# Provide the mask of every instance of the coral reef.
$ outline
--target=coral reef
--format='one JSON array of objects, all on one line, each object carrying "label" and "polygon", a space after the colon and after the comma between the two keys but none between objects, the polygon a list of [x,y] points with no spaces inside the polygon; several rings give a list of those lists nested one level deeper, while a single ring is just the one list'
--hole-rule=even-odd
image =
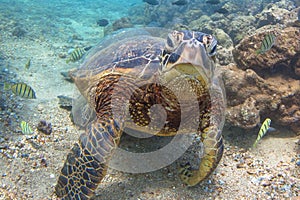
[{"label": "coral reef", "polygon": [[292,79],[281,75],[277,75],[273,77],[263,78],[258,75],[254,70],[250,69],[243,70],[238,68],[235,64],[221,67],[226,90],[228,106],[227,113],[227,119],[230,124],[244,128],[252,128],[256,126],[260,120],[260,117],[270,117],[276,124],[290,127],[296,133],[300,134],[300,80]]},{"label": "coral reef", "polygon": [[263,11],[255,16],[257,20],[256,22],[257,24],[257,28],[259,28],[266,25],[274,25],[278,23],[283,24],[284,20],[284,16],[286,15],[290,12],[286,9],[280,8],[275,4],[269,4]]},{"label": "coral reef", "polygon": [[216,28],[213,32],[213,33],[216,37],[218,41],[218,52],[217,56],[218,60],[218,63],[222,65],[227,65],[234,62],[232,51],[234,48],[233,42],[230,37],[224,30]]},{"label": "coral reef", "polygon": [[228,122],[235,126],[242,127],[240,128],[248,129],[256,127],[260,120],[259,110],[255,107],[256,100],[252,97],[248,97],[242,104],[236,106],[230,107],[232,108],[227,109],[226,118]]},{"label": "coral reef", "polygon": [[[265,117],[270,117],[276,124],[289,127],[298,134],[300,134],[300,31],[297,16],[298,8],[290,10],[280,8],[276,4],[267,6],[261,14],[257,14],[257,27],[262,26],[251,34],[243,38],[233,51],[233,56],[236,64],[224,67],[223,70],[224,79],[229,103],[228,108],[228,121],[232,124],[243,128],[254,127],[255,121],[249,121],[244,126],[245,118],[242,113],[246,112],[241,110],[249,108],[249,98],[253,99],[255,107],[251,107],[255,113]],[[277,37],[274,46],[269,50],[261,54],[256,54],[265,35],[271,32]],[[275,25],[269,25],[263,26],[266,24],[277,24]]]},{"label": "coral reef", "polygon": [[[281,29],[276,26],[264,26],[256,31],[253,35],[245,37],[236,47],[233,51],[233,55],[236,62],[241,69],[252,69],[259,73],[265,72],[265,69],[271,69],[268,71],[277,70],[283,68],[285,73],[289,73],[286,71],[291,71],[290,61],[294,59],[295,55],[296,57],[300,51],[300,32],[299,28],[293,27],[289,27]],[[260,48],[260,44],[267,32],[272,32],[277,36],[275,44],[270,50],[263,54],[257,54],[256,51]]]}]

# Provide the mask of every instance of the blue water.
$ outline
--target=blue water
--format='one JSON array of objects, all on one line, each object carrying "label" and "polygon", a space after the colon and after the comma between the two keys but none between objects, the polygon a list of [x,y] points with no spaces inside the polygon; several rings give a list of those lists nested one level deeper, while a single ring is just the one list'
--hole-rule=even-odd
[{"label": "blue water", "polygon": [[[95,46],[102,38],[122,28],[155,27],[170,29],[187,29],[201,31],[207,33],[214,33],[220,29],[226,33],[226,37],[218,39],[221,48],[220,54],[232,56],[223,51],[232,48],[245,37],[265,25],[274,25],[283,26],[282,17],[267,20],[261,19],[261,13],[275,6],[288,12],[300,6],[299,0],[220,0],[220,3],[214,4],[207,3],[207,0],[188,0],[187,5],[171,5],[177,0],[159,0],[159,5],[151,5],[140,0],[0,0],[0,141],[0,173],[0,200],[2,189],[16,194],[18,199],[24,198],[35,199],[49,198],[52,194],[61,163],[69,148],[79,138],[74,133],[76,128],[69,117],[69,111],[59,109],[57,95],[65,95],[71,97],[76,89],[75,85],[64,80],[60,73],[78,67],[82,60],[74,63],[66,64],[66,58],[73,48]],[[26,82],[36,90],[37,100],[27,100],[16,96],[10,92],[2,89],[5,82]],[[252,145],[251,140],[256,138],[257,131],[255,126],[245,137],[244,131],[232,131],[236,140],[232,149],[241,148],[247,148]],[[20,131],[19,124],[23,119],[32,125],[35,132],[32,141],[44,147],[33,151],[26,137]],[[54,131],[50,136],[41,135],[36,129],[36,125],[42,119],[52,123]],[[188,194],[190,190],[183,189],[183,195],[178,193],[174,198],[197,196]],[[48,168],[39,167],[39,161],[44,156],[49,164]],[[103,27],[96,24],[99,19],[107,19],[109,24]],[[24,69],[24,65],[30,57],[32,62],[29,70]],[[224,192],[230,193],[239,189],[227,190],[230,185],[225,182]],[[194,192],[199,195],[208,195],[199,187]],[[262,189],[251,185],[251,191],[257,191],[265,193]],[[21,174],[18,180],[10,181],[16,176],[11,170]],[[132,189],[127,186],[127,190],[135,190],[135,185],[131,183]],[[288,128],[289,124],[285,126],[277,125],[280,129]],[[5,167],[11,164],[15,159],[20,163]],[[225,65],[234,60],[225,61],[219,62]],[[171,182],[166,188],[176,188]],[[291,151],[285,154],[294,156],[295,152]],[[22,168],[26,172],[19,172],[19,164]],[[299,21],[300,10],[295,14]],[[38,163],[38,167],[33,167],[36,159]],[[224,139],[230,141],[229,133]],[[22,190],[25,193],[34,195],[23,196]],[[295,133],[290,133],[287,137],[293,137]],[[154,186],[154,194],[162,188],[156,189]],[[232,105],[239,101],[233,99]],[[294,79],[294,75],[285,79]],[[115,187],[118,184],[112,184],[111,189]],[[259,46],[259,41],[254,41],[257,46]],[[228,183],[232,177],[227,176]],[[277,71],[274,76],[281,75]],[[296,142],[290,142],[290,147]],[[229,154],[225,159],[231,159]],[[264,196],[265,200],[271,196]],[[138,188],[142,191],[146,188]],[[40,174],[36,175],[37,170]]]},{"label": "blue water", "polygon": [[[172,5],[173,0],[160,1],[159,5],[154,6],[139,0],[126,1],[122,0],[115,1],[109,0],[104,1],[80,0],[57,0],[51,1],[41,0],[43,1],[35,0],[1,0],[0,5],[1,17],[13,19],[15,23],[26,26],[25,29],[29,30],[33,27],[38,26],[42,34],[47,34],[57,37],[57,31],[61,31],[60,28],[66,26],[80,31],[80,29],[97,28],[96,21],[100,19],[107,19],[110,23],[110,29],[114,22],[124,17],[128,17],[132,26],[155,26],[159,27],[172,28],[180,26],[192,29],[207,29],[207,31],[212,31],[212,28],[224,28],[227,32],[231,29],[235,29],[235,27],[228,27],[231,21],[241,16],[253,16],[263,10],[269,4],[279,2],[276,0],[268,0],[264,1],[258,0],[254,1],[250,0],[240,1],[236,0],[226,1],[221,1],[217,4],[206,3],[206,0],[189,0],[186,5]],[[290,10],[298,6],[291,0],[288,5],[278,4],[278,6]],[[230,34],[233,38],[237,35],[237,31],[243,32],[240,27],[236,27],[237,30],[233,30]],[[213,16],[212,20],[198,20],[206,14],[208,17]],[[65,34],[70,34],[67,29]]]}]

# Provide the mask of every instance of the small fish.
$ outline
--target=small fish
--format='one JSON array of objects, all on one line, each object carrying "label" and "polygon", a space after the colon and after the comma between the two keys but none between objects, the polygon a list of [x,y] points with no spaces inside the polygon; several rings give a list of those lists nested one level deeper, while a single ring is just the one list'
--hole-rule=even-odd
[{"label": "small fish", "polygon": [[27,122],[23,121],[20,123],[21,130],[24,135],[29,135],[33,133],[33,132],[30,126]]},{"label": "small fish", "polygon": [[188,3],[187,0],[178,0],[174,2],[172,2],[172,5],[183,6],[181,5],[186,5]]},{"label": "small fish", "polygon": [[214,12],[223,14],[227,14],[230,12],[225,8],[222,8],[218,9]]},{"label": "small fish", "polygon": [[70,61],[75,62],[81,59],[82,57],[85,53],[86,52],[84,48],[77,48],[73,50],[66,61],[66,63],[69,63]]},{"label": "small fish", "polygon": [[209,0],[207,1],[206,2],[206,3],[213,4],[219,4],[221,2],[218,0]]},{"label": "small fish", "polygon": [[160,3],[156,0],[143,0],[143,2],[145,2],[151,5],[157,5]]},{"label": "small fish", "polygon": [[30,67],[31,63],[31,58],[29,58],[26,63],[25,65],[25,69],[27,69],[27,71]]},{"label": "small fish", "polygon": [[109,23],[110,22],[106,19],[100,19],[97,21],[97,25],[101,27],[104,27],[108,25]]},{"label": "small fish", "polygon": [[266,35],[265,36],[261,44],[261,45],[260,49],[255,52],[258,54],[262,54],[266,52],[272,48],[272,47],[275,43],[276,37],[273,33],[270,33]]},{"label": "small fish", "polygon": [[256,146],[258,142],[267,132],[270,128],[271,120],[272,119],[266,118],[264,122],[262,124],[260,129],[256,140],[253,145],[253,147],[257,147]]},{"label": "small fish", "polygon": [[4,83],[4,90],[11,90],[14,94],[19,96],[22,97],[30,99],[36,99],[36,95],[34,90],[28,85],[25,83],[18,83],[14,84]]}]

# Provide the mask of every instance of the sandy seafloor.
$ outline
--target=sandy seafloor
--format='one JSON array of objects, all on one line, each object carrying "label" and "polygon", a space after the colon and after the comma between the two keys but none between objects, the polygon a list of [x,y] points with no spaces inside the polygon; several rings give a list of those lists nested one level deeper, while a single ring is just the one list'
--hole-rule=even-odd
[{"label": "sandy seafloor", "polygon": [[[103,35],[103,30],[95,24],[96,16],[116,19],[126,14],[126,7],[113,5],[106,1],[88,1],[84,4],[68,1],[60,1],[56,4],[38,3],[38,1],[2,1],[0,3],[0,77],[1,89],[4,82],[26,82],[36,90],[37,99],[29,100],[18,97],[8,91],[0,90],[0,199],[55,199],[54,188],[67,153],[79,136],[79,132],[69,118],[70,111],[59,108],[57,95],[64,95],[72,97],[76,89],[74,84],[67,82],[59,73],[78,66],[79,63],[66,64],[65,59],[61,58],[66,55],[69,49],[78,46],[84,46],[95,45]],[[285,129],[276,126],[277,131],[266,136],[255,149],[251,148],[256,136],[258,129],[246,131],[226,126],[223,132],[225,143],[225,151],[222,159],[217,169],[209,179],[194,187],[186,188],[177,176],[176,163],[157,171],[145,174],[131,174],[110,170],[98,189],[96,199],[197,199],[282,199],[287,198],[300,199],[300,165],[300,150],[299,137]],[[52,123],[53,131],[49,136],[37,131],[36,126],[41,119]],[[23,119],[33,125],[34,134],[30,136],[23,135],[20,131],[19,124]],[[23,37],[15,37],[12,33],[17,26],[27,31]],[[25,70],[24,66],[29,57],[32,63],[29,69]],[[125,139],[125,145],[138,146]]]}]

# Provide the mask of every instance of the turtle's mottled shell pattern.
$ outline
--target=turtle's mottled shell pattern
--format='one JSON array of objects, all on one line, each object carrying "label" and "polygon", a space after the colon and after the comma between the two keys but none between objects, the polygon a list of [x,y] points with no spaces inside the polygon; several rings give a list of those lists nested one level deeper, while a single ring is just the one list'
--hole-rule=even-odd
[{"label": "turtle's mottled shell pattern", "polygon": [[[86,131],[80,137],[79,141],[68,155],[56,186],[56,194],[63,199],[89,199],[105,175],[111,157],[120,142],[120,138],[125,127],[131,129],[161,136],[172,136],[178,133],[191,134],[195,135],[193,144],[198,148],[191,148],[187,151],[190,156],[182,156],[187,160],[179,170],[181,180],[192,187],[210,175],[220,161],[223,151],[223,145],[221,131],[224,119],[224,92],[221,82],[214,74],[214,65],[211,57],[215,55],[216,41],[212,36],[200,32],[186,31],[175,31],[167,37],[161,37],[159,29],[147,30],[135,29],[130,31],[125,31],[104,39],[88,54],[79,69],[69,72],[80,92],[85,98],[80,97],[73,109],[74,121],[81,121],[86,127]],[[150,115],[151,108],[156,105],[160,105],[165,112],[156,112],[154,117]],[[190,165],[189,160],[196,163]],[[76,117],[84,119],[76,120]],[[183,113],[188,113],[183,117]],[[163,126],[159,125],[164,122]]]}]

